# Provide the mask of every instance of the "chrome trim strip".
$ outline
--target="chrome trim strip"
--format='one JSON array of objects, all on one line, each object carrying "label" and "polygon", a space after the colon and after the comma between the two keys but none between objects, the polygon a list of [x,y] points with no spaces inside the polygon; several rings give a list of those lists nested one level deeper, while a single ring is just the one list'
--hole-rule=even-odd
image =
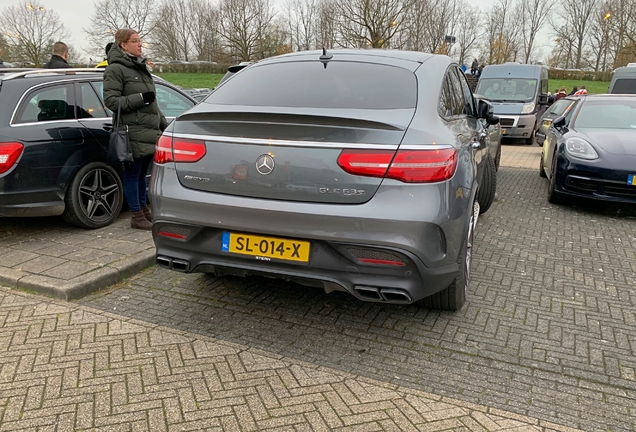
[{"label": "chrome trim strip", "polygon": [[272,146],[301,147],[328,148],[336,148],[340,149],[347,148],[354,148],[395,150],[400,146],[397,144],[381,144],[359,143],[329,142],[303,141],[280,140],[256,138],[231,137],[223,136],[201,135],[176,133],[164,133],[165,135],[172,136],[176,138],[192,139],[216,142],[223,142],[241,144],[252,144]]},{"label": "chrome trim strip", "polygon": [[400,150],[437,150],[450,149],[454,148],[453,146],[449,145],[427,144],[419,144],[415,145],[402,145],[400,146]]},{"label": "chrome trim strip", "polygon": [[[63,120],[56,120],[37,122],[22,123],[16,124],[11,124],[10,127],[15,128],[19,127],[32,126],[39,125],[56,124],[72,122],[78,123],[78,119],[65,119]],[[78,126],[75,127],[79,127],[79,124]]]}]

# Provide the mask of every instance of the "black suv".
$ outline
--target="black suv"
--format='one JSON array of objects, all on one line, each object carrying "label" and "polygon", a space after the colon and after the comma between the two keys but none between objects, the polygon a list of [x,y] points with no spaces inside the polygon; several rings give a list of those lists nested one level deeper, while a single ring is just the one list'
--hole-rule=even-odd
[{"label": "black suv", "polygon": [[[123,201],[121,173],[106,163],[109,132],[112,128],[112,114],[105,106],[102,99],[103,71],[93,69],[12,71],[0,68],[0,217],[43,216],[62,215],[67,222],[85,228],[99,228],[112,223],[120,212]],[[156,79],[157,99],[160,108],[169,121],[195,105],[197,101],[164,80]]]}]

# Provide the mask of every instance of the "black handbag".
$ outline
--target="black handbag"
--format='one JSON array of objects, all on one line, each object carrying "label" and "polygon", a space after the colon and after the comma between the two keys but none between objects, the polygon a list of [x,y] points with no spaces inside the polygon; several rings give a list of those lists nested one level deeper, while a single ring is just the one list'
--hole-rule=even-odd
[{"label": "black handbag", "polygon": [[107,161],[111,164],[119,164],[134,161],[133,154],[130,143],[128,132],[128,127],[125,125],[120,126],[121,108],[121,97],[119,100],[117,113],[113,128],[110,134]]}]

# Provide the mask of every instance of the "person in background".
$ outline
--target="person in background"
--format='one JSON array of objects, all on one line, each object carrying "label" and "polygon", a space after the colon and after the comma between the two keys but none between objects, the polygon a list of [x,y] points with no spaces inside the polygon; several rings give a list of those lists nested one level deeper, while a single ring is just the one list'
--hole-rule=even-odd
[{"label": "person in background", "polygon": [[6,68],[6,66],[3,62],[2,57],[2,49],[0,49],[0,68]]},{"label": "person in background", "polygon": [[486,90],[484,96],[487,98],[498,97],[502,95],[501,90],[501,84],[497,81],[495,82],[494,82],[492,86]]},{"label": "person in background", "polygon": [[567,96],[566,90],[563,86],[555,95],[554,100],[554,102],[558,101],[558,100]]},{"label": "person in background", "polygon": [[53,54],[50,59],[45,65],[44,68],[51,69],[68,69],[72,67],[68,64],[69,55],[68,46],[64,43],[59,41],[53,45]]},{"label": "person in background", "polygon": [[588,94],[586,89],[585,86],[581,86],[581,89],[574,93],[575,96],[586,95]]},{"label": "person in background", "polygon": [[114,44],[114,42],[109,42],[106,46],[105,48],[106,58],[101,62],[96,65],[95,68],[106,68],[108,65],[108,61],[107,57],[110,50]]},{"label": "person in background", "polygon": [[116,115],[121,103],[121,116],[118,123],[127,126],[134,161],[124,165],[124,174],[123,185],[125,197],[132,215],[131,228],[146,230],[152,230],[152,219],[146,196],[146,175],[154,153],[156,143],[168,124],[160,110],[156,101],[156,88],[142,53],[142,42],[138,33],[131,29],[118,29],[115,34],[115,43],[108,53],[108,65],[104,71],[103,88],[103,98],[107,107]]},{"label": "person in background", "polygon": [[478,79],[481,75],[485,66],[484,65],[480,65],[477,70],[476,75],[476,76]]},{"label": "person in background", "polygon": [[476,75],[478,70],[479,64],[478,60],[479,59],[475,58],[472,63],[471,66],[471,73],[472,75]]},{"label": "person in background", "polygon": [[572,90],[568,95],[568,96],[572,96],[573,95],[578,91],[578,87],[576,86],[574,86]]},{"label": "person in background", "polygon": [[553,93],[551,94],[549,94],[548,101],[549,104],[551,105],[555,100],[555,98],[559,91],[559,89],[555,89]]}]

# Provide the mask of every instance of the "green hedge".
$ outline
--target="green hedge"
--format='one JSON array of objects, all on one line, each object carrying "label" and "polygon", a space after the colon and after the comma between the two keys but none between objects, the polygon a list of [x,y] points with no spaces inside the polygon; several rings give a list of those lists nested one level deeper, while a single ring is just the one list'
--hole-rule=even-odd
[{"label": "green hedge", "polygon": [[600,72],[588,71],[576,70],[554,69],[549,69],[548,76],[549,74],[549,79],[562,80],[575,80],[598,81],[611,81],[612,76],[614,72]]}]

